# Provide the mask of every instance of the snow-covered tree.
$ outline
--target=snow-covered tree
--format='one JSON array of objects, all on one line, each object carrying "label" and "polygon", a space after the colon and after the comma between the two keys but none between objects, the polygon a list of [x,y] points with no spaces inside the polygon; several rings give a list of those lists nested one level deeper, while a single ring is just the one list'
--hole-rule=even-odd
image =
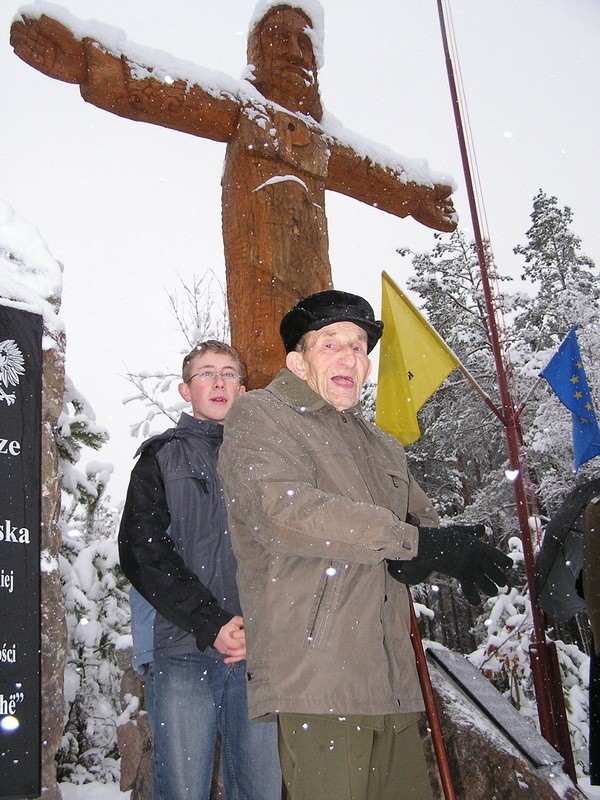
[{"label": "snow-covered tree", "polygon": [[[502,426],[456,370],[423,408],[418,417],[424,436],[408,448],[410,467],[435,501],[443,518],[487,522],[496,533],[496,543],[506,542],[515,563],[510,588],[485,601],[483,614],[476,619],[445,591],[445,581],[432,581],[418,589],[418,598],[436,613],[422,623],[426,634],[451,647],[467,653],[456,619],[469,628],[476,645],[469,657],[526,716],[537,716],[529,653],[533,624],[525,575],[512,486],[505,476],[506,448]],[[573,324],[580,323],[578,337],[593,397],[599,397],[599,367],[596,355],[600,346],[599,309],[600,286],[592,261],[580,252],[581,242],[571,231],[572,214],[569,208],[559,209],[556,199],[541,192],[536,196],[526,245],[514,249],[524,260],[523,277],[531,283],[532,295],[499,293],[500,278],[492,269],[502,346],[509,357],[509,377],[514,404],[527,400],[521,422],[524,440],[523,454],[529,466],[542,510],[549,516],[576,482],[594,474],[594,459],[575,476],[572,469],[571,416],[544,382],[535,386],[539,374]],[[413,255],[414,276],[407,281],[429,321],[496,403],[498,395],[475,248],[458,231],[450,236],[438,236],[432,253]],[[580,769],[587,769],[587,673],[589,661],[578,636],[555,643],[562,675],[574,754]]]},{"label": "snow-covered tree", "polygon": [[[593,261],[581,252],[581,240],[570,230],[573,217],[570,207],[559,208],[555,197],[549,196],[540,190],[533,200],[532,225],[526,234],[527,243],[513,250],[524,259],[523,276],[533,283],[534,292],[531,297],[515,296],[513,304],[515,315],[512,331],[512,356],[517,368],[516,376],[521,397],[525,397],[534,384],[540,371],[548,362],[562,340],[575,324],[579,324],[578,339],[593,399],[600,398],[600,371],[597,355],[600,344],[600,282]],[[545,512],[551,514],[578,480],[592,477],[597,470],[597,459],[590,460],[575,477],[572,466],[571,414],[560,402],[546,383],[542,382],[528,399],[523,417],[523,423],[528,460],[537,477],[539,499]]]},{"label": "snow-covered tree", "polygon": [[365,384],[362,390],[360,400],[365,418],[371,422],[375,422],[376,394],[376,383],[370,380],[368,380]]},{"label": "snow-covered tree", "polygon": [[[581,252],[581,240],[571,231],[572,213],[568,207],[559,208],[556,199],[540,191],[533,200],[532,225],[526,234],[527,244],[515,248],[515,253],[523,257],[523,278],[530,282],[533,294],[496,292],[497,315],[500,322],[501,345],[509,357],[509,377],[514,404],[527,400],[521,419],[525,457],[531,471],[542,513],[550,516],[577,480],[583,480],[597,469],[595,458],[581,469],[576,477],[572,471],[571,416],[544,381],[535,386],[539,374],[572,326],[579,322],[578,338],[593,398],[600,398],[600,365],[596,356],[600,343],[600,283],[593,261]],[[506,537],[516,532],[512,486],[505,478],[506,452],[503,427],[456,369],[420,412],[420,424],[427,435],[409,447],[410,465],[444,516],[489,522]],[[414,276],[407,281],[408,288],[418,295],[424,314],[485,390],[498,403],[495,368],[490,344],[479,268],[474,245],[459,230],[449,236],[437,234],[433,252],[413,255]],[[499,286],[504,279],[496,273],[490,258],[492,284]]]},{"label": "snow-covered tree", "polygon": [[107,782],[118,780],[119,770],[116,740],[116,721],[120,712],[119,689],[121,672],[117,665],[116,650],[123,637],[129,633],[129,609],[126,582],[118,563],[117,534],[118,509],[112,506],[106,490],[113,466],[91,461],[83,472],[78,466],[83,446],[98,450],[108,438],[107,431],[96,423],[94,414],[88,403],[67,377],[65,384],[64,407],[55,433],[60,459],[60,473],[63,490],[63,499],[60,520],[62,535],[60,566],[68,634],[67,660],[64,685],[65,713],[65,729],[57,760],[59,780],[81,783],[96,780]]},{"label": "snow-covered tree", "polygon": [[[513,529],[514,520],[512,488],[504,476],[506,453],[503,429],[498,419],[459,371],[455,370],[427,403],[419,415],[421,429],[427,433],[407,449],[411,468],[444,517],[455,517],[467,522],[485,522],[501,532]],[[436,245],[431,253],[413,255],[412,262],[415,275],[407,281],[408,288],[418,295],[423,313],[488,395],[497,400],[495,367],[487,330],[485,304],[475,247],[467,242],[463,233],[457,231],[449,236],[436,235]]]},{"label": "snow-covered tree", "polygon": [[60,561],[69,643],[65,676],[66,725],[61,748],[58,755],[59,779],[80,783],[96,780],[106,782],[118,780],[119,772],[116,738],[116,721],[120,712],[119,695],[121,672],[117,665],[116,651],[121,639],[129,633],[130,616],[126,581],[118,565],[118,552],[115,539],[117,509],[103,508],[90,532],[85,525],[70,528],[64,540]]},{"label": "snow-covered tree", "polygon": [[556,345],[576,322],[584,327],[598,321],[598,300],[600,296],[600,286],[593,261],[581,252],[581,240],[570,228],[574,215],[569,207],[558,208],[557,197],[549,196],[540,190],[533,200],[532,225],[526,233],[527,244],[514,247],[514,253],[523,257],[522,277],[532,283],[535,289],[534,297],[523,297],[523,302],[514,304],[518,311],[514,325],[519,337],[529,345],[533,353]]},{"label": "snow-covered tree", "polygon": [[63,496],[62,518],[66,520],[79,509],[85,508],[92,513],[105,489],[112,470],[111,465],[105,465],[96,470],[90,470],[90,477],[77,467],[84,446],[93,450],[99,450],[109,437],[106,429],[96,423],[95,415],[88,401],[77,391],[69,377],[65,375],[65,385],[62,410],[54,435],[60,459],[60,473]]}]

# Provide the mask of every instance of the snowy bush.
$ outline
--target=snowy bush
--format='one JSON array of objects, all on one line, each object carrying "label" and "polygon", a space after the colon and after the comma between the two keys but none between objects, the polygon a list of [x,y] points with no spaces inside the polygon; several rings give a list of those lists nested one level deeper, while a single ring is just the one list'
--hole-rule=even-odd
[{"label": "snowy bush", "polygon": [[[506,593],[490,599],[487,604],[489,611],[485,624],[488,630],[488,638],[468,658],[513,704],[519,711],[539,728],[537,710],[529,650],[532,640],[533,625],[528,594],[513,588]],[[560,669],[573,754],[579,774],[588,773],[589,702],[588,695],[589,657],[576,646],[559,640],[555,643]]]}]

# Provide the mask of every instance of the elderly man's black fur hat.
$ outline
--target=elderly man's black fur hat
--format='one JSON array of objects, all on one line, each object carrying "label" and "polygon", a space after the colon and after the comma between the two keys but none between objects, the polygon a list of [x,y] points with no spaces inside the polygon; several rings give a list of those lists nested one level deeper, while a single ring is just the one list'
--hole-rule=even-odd
[{"label": "elderly man's black fur hat", "polygon": [[381,337],[384,323],[375,319],[373,308],[363,297],[337,290],[326,290],[311,295],[299,301],[283,318],[280,325],[280,333],[287,353],[293,351],[304,334],[310,331],[317,330],[336,322],[349,321],[364,329],[367,334],[368,352],[373,349]]}]

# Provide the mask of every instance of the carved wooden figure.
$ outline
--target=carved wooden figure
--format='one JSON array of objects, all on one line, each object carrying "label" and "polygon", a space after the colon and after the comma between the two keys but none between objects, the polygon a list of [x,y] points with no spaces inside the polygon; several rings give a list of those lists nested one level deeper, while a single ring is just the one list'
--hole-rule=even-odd
[{"label": "carved wooden figure", "polygon": [[227,143],[222,186],[222,213],[228,300],[233,345],[242,353],[249,367],[250,389],[265,385],[282,365],[284,356],[277,331],[281,317],[300,297],[331,286],[324,189],[337,191],[401,217],[411,216],[428,227],[447,232],[457,227],[449,185],[431,179],[415,180],[400,166],[392,168],[366,157],[323,128],[314,40],[316,26],[302,3],[282,3],[262,0],[248,40],[248,80],[232,81],[225,89],[170,76],[155,65],[140,65],[123,50],[78,33],[47,15],[20,17],[11,28],[11,44],[19,57],[48,76],[79,85],[84,100],[118,115]]}]

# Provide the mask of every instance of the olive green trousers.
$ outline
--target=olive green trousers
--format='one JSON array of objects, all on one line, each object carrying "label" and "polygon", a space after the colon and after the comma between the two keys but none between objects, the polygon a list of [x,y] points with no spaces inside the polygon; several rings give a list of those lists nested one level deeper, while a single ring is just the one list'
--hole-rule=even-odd
[{"label": "olive green trousers", "polygon": [[432,800],[432,791],[418,727],[419,713],[372,716],[351,716],[284,714],[278,715],[279,751],[283,775],[290,800]]}]

